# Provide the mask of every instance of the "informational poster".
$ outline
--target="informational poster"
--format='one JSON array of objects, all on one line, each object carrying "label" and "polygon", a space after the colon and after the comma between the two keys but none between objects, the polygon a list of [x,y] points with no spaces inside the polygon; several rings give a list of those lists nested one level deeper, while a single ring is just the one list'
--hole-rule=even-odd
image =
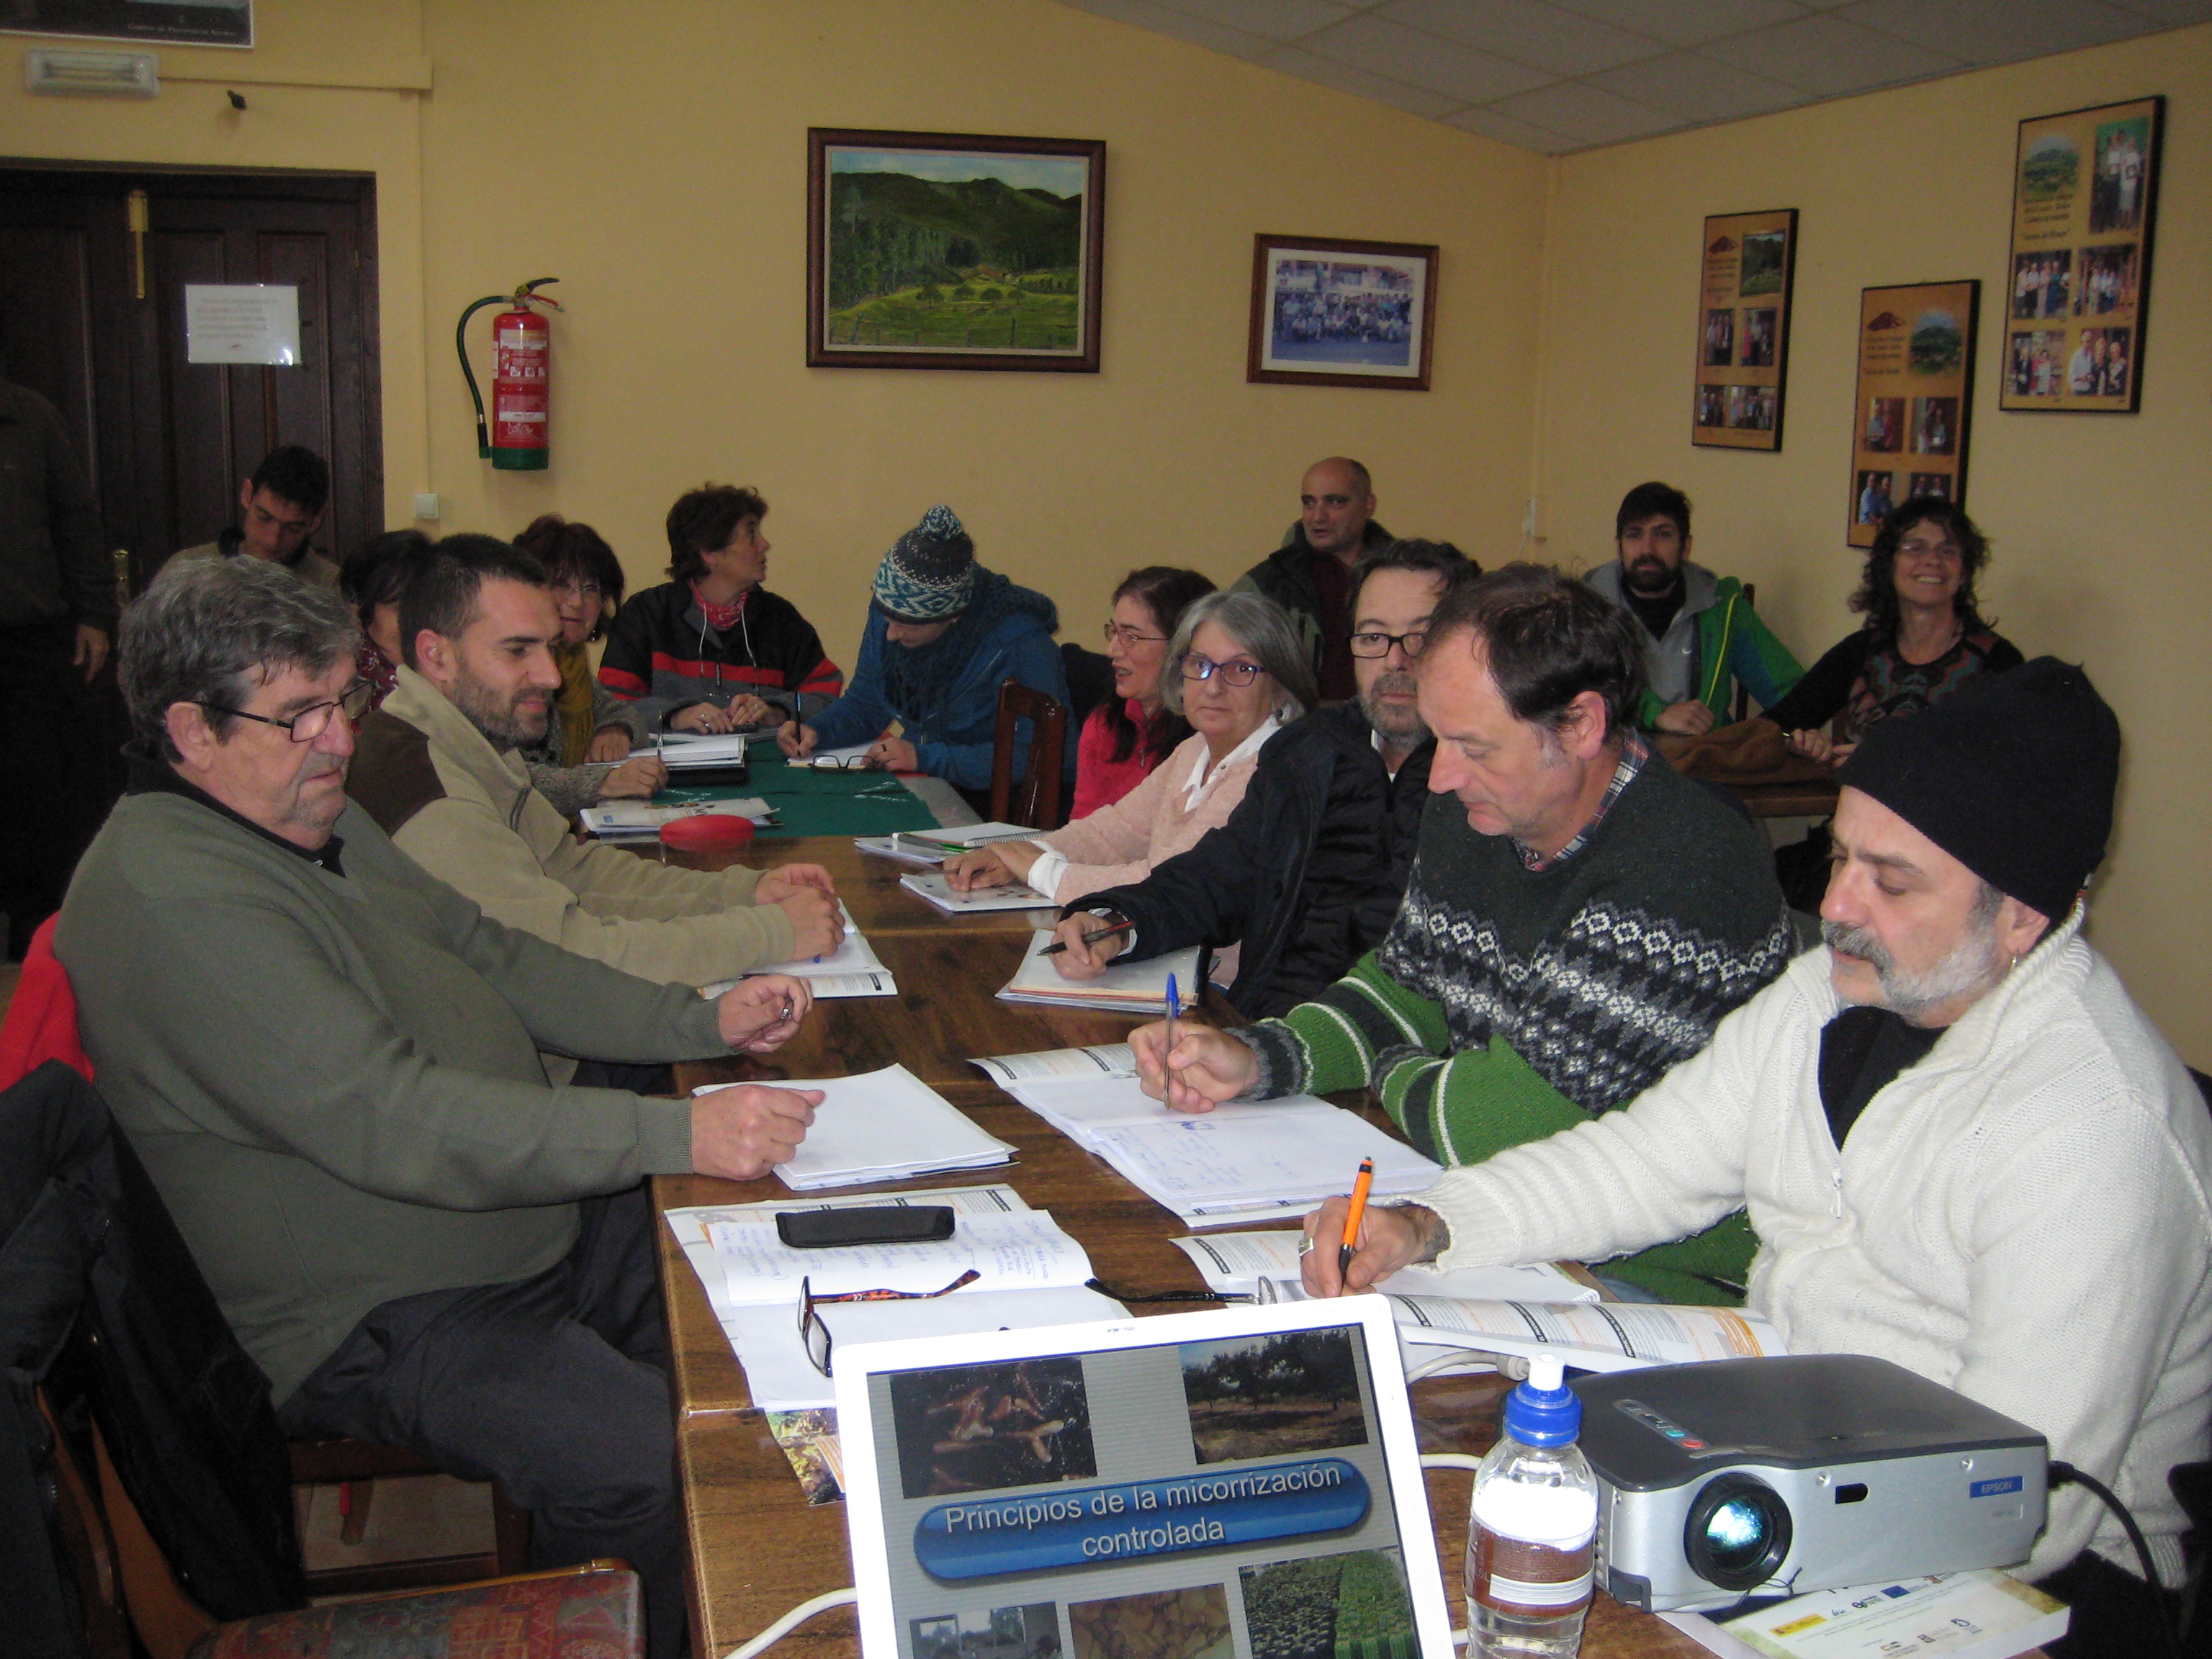
[{"label": "informational poster", "polygon": [[2126,413],[2138,409],[2164,99],[2154,98],[2032,118],[2019,125],[2010,262],[2008,270],[2006,341],[1998,406],[2008,410]]},{"label": "informational poster", "polygon": [[1937,495],[1964,506],[1979,282],[1966,281],[1863,289],[1847,539],[1853,547],[1870,546],[1882,520],[1894,506],[1915,496]]},{"label": "informational poster", "polygon": [[299,366],[301,362],[298,289],[292,285],[239,285],[185,284],[184,289],[188,363]]},{"label": "informational poster", "polygon": [[1705,220],[1693,392],[1692,443],[1696,445],[1778,452],[1781,445],[1797,224],[1796,210],[1709,216]]}]

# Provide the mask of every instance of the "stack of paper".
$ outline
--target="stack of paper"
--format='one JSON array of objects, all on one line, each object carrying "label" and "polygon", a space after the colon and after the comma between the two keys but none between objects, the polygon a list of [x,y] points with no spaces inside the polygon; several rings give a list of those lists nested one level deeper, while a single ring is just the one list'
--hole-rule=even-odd
[{"label": "stack of paper", "polygon": [[903,843],[929,848],[942,855],[979,848],[993,842],[1034,838],[1042,833],[1036,830],[998,820],[969,825],[959,825],[902,832],[895,839]]},{"label": "stack of paper", "polygon": [[[1275,1286],[1275,1300],[1296,1300],[1302,1266],[1297,1249],[1303,1230],[1277,1230],[1261,1232],[1214,1233],[1172,1241],[1189,1256],[1211,1289],[1258,1295],[1261,1279]],[[1377,1288],[1398,1293],[1489,1302],[1516,1301],[1560,1304],[1597,1301],[1601,1293],[1549,1263],[1531,1267],[1495,1267],[1447,1272],[1431,1267],[1410,1266],[1379,1281]]]},{"label": "stack of paper", "polygon": [[1186,1005],[1196,1002],[1203,988],[1200,978],[1200,947],[1196,946],[1142,961],[1114,963],[1096,979],[1073,980],[1062,977],[1054,965],[1058,958],[1040,954],[1055,936],[1051,930],[1036,930],[1016,975],[997,994],[1000,1000],[1055,1006],[1075,1006],[1136,1014],[1165,1014],[1167,979],[1174,975]]},{"label": "stack of paper", "polygon": [[1738,1615],[1662,1613],[1658,1616],[1714,1652],[1735,1659],[1894,1659],[1898,1655],[1948,1656],[1948,1659],[2006,1659],[2055,1640],[2069,1629],[2069,1610],[2045,1593],[1997,1570],[1984,1569],[1812,1593],[1764,1605]]},{"label": "stack of paper", "polygon": [[[1330,1195],[1348,1192],[1363,1157],[1376,1158],[1373,1194],[1385,1196],[1423,1191],[1439,1176],[1442,1168],[1358,1115],[1304,1095],[1261,1103],[1229,1103],[1200,1115],[1172,1112],[1142,1093],[1126,1045],[975,1061],[1015,1098],[1079,1144],[1104,1158],[1139,1188],[1193,1227],[1218,1227],[1279,1221],[1302,1215]],[[1106,1067],[1123,1065],[1120,1075],[1106,1075]]]},{"label": "stack of paper", "polygon": [[1753,1358],[1787,1353],[1786,1346],[1775,1328],[1754,1316],[1729,1308],[1626,1303],[1459,1299],[1447,1296],[1406,1293],[1395,1283],[1388,1292],[1403,1343],[1530,1357],[1539,1352],[1556,1354],[1568,1365],[1592,1371],[1614,1371],[1714,1359]]},{"label": "stack of paper", "polygon": [[902,876],[900,884],[943,912],[955,915],[1029,909],[1053,905],[1049,897],[1021,884],[981,889],[964,893],[953,891],[943,873]]},{"label": "stack of paper", "polygon": [[[873,1182],[892,1181],[933,1172],[989,1167],[1010,1162],[1015,1148],[986,1133],[900,1065],[872,1073],[831,1079],[792,1081],[777,1086],[823,1091],[824,1097],[794,1158],[775,1171],[786,1186],[802,1191]],[[693,1091],[702,1097],[731,1085],[716,1084]]]},{"label": "stack of paper", "polygon": [[[1010,1188],[996,1186],[819,1200],[669,1211],[666,1215],[745,1371],[753,1402],[770,1411],[834,1405],[834,1384],[809,1361],[797,1327],[801,1277],[820,1295],[836,1289],[937,1289],[973,1266],[984,1275],[977,1283],[940,1298],[830,1304],[819,1310],[835,1345],[1085,1322],[1124,1316],[1121,1304],[1082,1287],[1092,1273],[1086,1255],[1044,1212],[1031,1211]],[[957,1217],[953,1239],[925,1244],[789,1250],[776,1237],[773,1221],[778,1211],[886,1205],[951,1206]]]},{"label": "stack of paper", "polygon": [[854,837],[854,844],[857,849],[912,864],[933,867],[941,865],[949,854],[943,848],[927,845],[914,839],[909,833],[895,832],[884,836]]},{"label": "stack of paper", "polygon": [[[775,973],[807,979],[816,1000],[896,995],[896,981],[847,912],[844,916],[845,936],[838,950],[821,957],[799,959],[749,970],[749,976]],[[733,979],[701,988],[702,995],[710,999],[720,996],[740,981]]]},{"label": "stack of paper", "polygon": [[724,815],[746,817],[757,826],[773,823],[776,817],[763,798],[738,798],[705,803],[657,806],[644,801],[619,801],[585,807],[580,815],[584,830],[601,839],[611,841],[653,840],[665,824],[682,817],[701,815]]},{"label": "stack of paper", "polygon": [[672,731],[663,733],[655,751],[672,775],[686,770],[732,766],[746,763],[750,736],[744,731],[713,734]]}]

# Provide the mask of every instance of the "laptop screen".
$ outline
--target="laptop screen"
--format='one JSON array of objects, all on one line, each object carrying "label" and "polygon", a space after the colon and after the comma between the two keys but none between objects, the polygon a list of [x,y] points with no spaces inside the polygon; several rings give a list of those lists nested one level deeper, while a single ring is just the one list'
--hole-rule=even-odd
[{"label": "laptop screen", "polygon": [[1450,1657],[1448,1621],[1387,1303],[1357,1299],[839,1350],[837,1379],[865,1652],[920,1659],[1294,1659],[1343,1653]]}]

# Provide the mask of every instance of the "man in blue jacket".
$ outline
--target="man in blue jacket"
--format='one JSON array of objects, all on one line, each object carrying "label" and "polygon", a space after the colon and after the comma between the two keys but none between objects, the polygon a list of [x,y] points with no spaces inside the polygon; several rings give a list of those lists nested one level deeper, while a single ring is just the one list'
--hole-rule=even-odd
[{"label": "man in blue jacket", "polygon": [[[950,507],[939,504],[896,542],[878,567],[855,673],[844,692],[807,723],[787,722],[777,734],[785,755],[802,758],[816,750],[867,744],[866,759],[884,770],[927,772],[970,793],[990,788],[1000,682],[1010,677],[1066,704],[1069,697],[1062,660],[1053,638],[1058,615],[1051,599],[975,565],[973,543]],[[1012,766],[1017,779],[1026,775],[1028,722],[1017,725]],[[1073,744],[1065,745],[1064,770],[1073,773]],[[884,735],[895,719],[902,725],[900,737]]]}]

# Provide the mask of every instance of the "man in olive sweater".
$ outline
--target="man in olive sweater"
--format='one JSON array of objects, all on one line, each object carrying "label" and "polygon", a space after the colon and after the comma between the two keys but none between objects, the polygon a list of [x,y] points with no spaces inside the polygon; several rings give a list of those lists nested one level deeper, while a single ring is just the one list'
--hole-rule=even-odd
[{"label": "man in olive sweater", "polygon": [[691,1102],[548,1085],[540,1048],[632,1064],[775,1047],[791,1034],[810,1003],[802,981],[759,977],[711,1004],[684,986],[656,986],[501,926],[403,856],[343,791],[366,687],[354,679],[355,621],[338,597],[259,561],[223,560],[166,568],[124,618],[120,676],[136,731],[130,788],[80,864],[56,933],[100,1087],[141,1157],[241,1341],[268,1374],[286,1431],[404,1443],[459,1474],[496,1474],[535,1515],[532,1553],[543,1565],[619,1554],[644,1577],[655,1654],[675,1654],[684,1639],[681,1539],[662,1328],[641,1177],[684,1170],[753,1177],[793,1155],[819,1095],[748,1086]]},{"label": "man in olive sweater", "polygon": [[[1448,592],[1431,620],[1417,670],[1419,708],[1437,741],[1427,787],[1458,802],[1433,801],[1424,820],[1405,902],[1388,937],[1346,977],[1283,1017],[1224,1034],[1185,1022],[1171,1052],[1162,1025],[1142,1028],[1132,1038],[1146,1089],[1180,1109],[1204,1110],[1220,1101],[1371,1086],[1415,1146],[1449,1165],[1472,1164],[1620,1107],[1706,1044],[1721,1018],[1781,974],[1794,938],[1765,849],[1744,818],[1650,753],[1629,722],[1641,685],[1641,650],[1623,613],[1555,572],[1522,563]],[[1626,1285],[1665,1301],[1738,1301],[1756,1243],[1739,1212],[1692,1238],[1656,1246],[1607,1268]]]}]

